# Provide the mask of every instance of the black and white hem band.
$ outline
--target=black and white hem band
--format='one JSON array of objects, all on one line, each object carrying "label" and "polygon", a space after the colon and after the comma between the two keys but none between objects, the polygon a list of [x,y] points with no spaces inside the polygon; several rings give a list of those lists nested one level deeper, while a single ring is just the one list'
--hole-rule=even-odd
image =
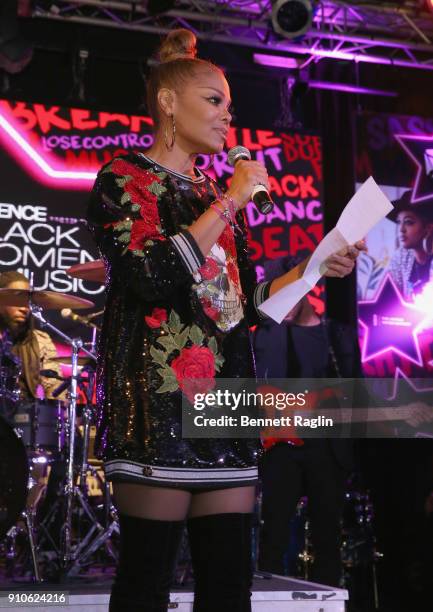
[{"label": "black and white hem band", "polygon": [[198,469],[190,468],[170,468],[147,465],[132,461],[118,459],[120,460],[111,460],[104,463],[105,472],[108,479],[118,476],[131,477],[138,480],[154,481],[160,483],[195,484],[209,484],[245,482],[249,480],[254,481],[258,478],[258,472],[257,467],[237,468]]}]

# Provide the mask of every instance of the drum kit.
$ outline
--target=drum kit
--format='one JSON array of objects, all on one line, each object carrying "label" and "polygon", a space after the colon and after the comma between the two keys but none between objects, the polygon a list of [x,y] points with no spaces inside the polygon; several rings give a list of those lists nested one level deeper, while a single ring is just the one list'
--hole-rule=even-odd
[{"label": "drum kit", "polygon": [[[25,400],[21,397],[19,381],[22,368],[20,360],[12,351],[12,344],[5,335],[0,340],[0,547],[6,548],[8,557],[14,558],[14,545],[20,522],[24,521],[26,534],[30,548],[34,580],[43,581],[39,566],[39,554],[47,542],[54,552],[61,576],[76,577],[102,546],[112,560],[117,561],[117,552],[112,540],[114,534],[119,533],[116,511],[111,501],[109,485],[102,476],[97,463],[89,460],[90,432],[94,417],[95,363],[96,325],[92,326],[93,335],[89,350],[80,338],[71,338],[47,320],[43,311],[68,309],[75,310],[92,308],[94,303],[75,296],[58,292],[11,289],[0,289],[0,306],[26,306],[42,328],[61,338],[71,349],[70,364],[66,364],[68,357],[56,357],[53,361],[70,366],[71,375],[65,378],[52,371],[41,371],[41,375],[59,378],[59,385],[52,393],[53,399],[68,392],[67,401],[57,399]],[[373,567],[375,600],[377,600],[376,564],[381,555],[376,550],[372,525],[372,509],[368,496],[351,491],[346,496],[341,548],[344,571],[367,564]],[[38,507],[43,504],[43,495],[39,493],[33,475],[35,466],[67,466],[61,472],[54,501],[42,520],[37,520]],[[307,580],[315,552],[312,550],[306,498],[299,501],[296,518],[302,538],[302,544],[297,556],[297,575]],[[67,271],[70,276],[90,281],[105,283],[105,269],[101,259],[74,266]],[[89,475],[93,477],[102,493],[102,502],[98,508],[90,503],[88,487]],[[85,399],[79,418],[77,418],[78,390]],[[189,566],[187,561],[178,582],[183,582]],[[102,313],[94,313],[77,320],[88,320]],[[80,419],[82,434],[77,433]],[[260,517],[260,501],[256,515]],[[257,524],[257,533],[260,527],[260,518]],[[255,539],[257,546],[259,538],[256,533]]]},{"label": "drum kit", "polygon": [[[342,572],[340,587],[345,588],[351,588],[357,572],[363,571],[363,580],[371,590],[374,609],[379,609],[379,597],[377,573],[377,565],[383,555],[377,548],[374,526],[374,509],[368,490],[356,490],[349,479],[344,498],[343,512],[341,519],[341,530],[340,549]],[[289,573],[309,581],[315,557],[308,508],[308,497],[302,497],[298,503],[295,515],[291,521],[292,538],[295,544],[292,552],[292,559],[288,554]]]},{"label": "drum kit", "polygon": [[[8,333],[4,333],[0,341],[0,547],[7,552],[8,558],[13,558],[17,534],[25,532],[30,548],[33,575],[36,581],[42,581],[39,559],[41,551],[48,548],[55,553],[59,574],[65,576],[78,575],[81,569],[102,545],[115,561],[117,554],[110,542],[113,533],[118,532],[118,524],[114,508],[111,503],[109,486],[102,476],[97,461],[92,466],[89,456],[90,434],[94,416],[95,367],[96,363],[95,350],[97,326],[93,325],[92,342],[86,343],[80,338],[71,338],[46,319],[45,311],[67,309],[78,310],[92,308],[94,302],[61,292],[6,288],[0,290],[0,306],[27,307],[31,318],[39,322],[39,327],[62,341],[70,347],[70,357],[58,357],[53,360],[63,364],[69,360],[70,376],[64,377],[54,370],[41,370],[40,374],[46,378],[58,379],[59,385],[52,391],[50,399],[24,399],[20,383],[23,365],[15,353]],[[66,271],[72,276],[86,280],[105,282],[104,262],[97,261],[75,266]],[[96,479],[102,492],[103,503],[97,508],[90,501],[88,488],[89,475]],[[48,500],[48,510],[41,516],[40,508],[44,506],[44,492],[50,488],[50,478],[56,473],[54,499]],[[40,468],[45,469],[44,478],[40,477]],[[83,319],[95,317],[100,313],[95,313]],[[68,400],[54,399],[66,395]],[[48,480],[47,487],[39,484]],[[82,408],[78,417],[76,408]],[[38,478],[33,477],[39,471]],[[20,527],[24,521],[25,528]]]}]

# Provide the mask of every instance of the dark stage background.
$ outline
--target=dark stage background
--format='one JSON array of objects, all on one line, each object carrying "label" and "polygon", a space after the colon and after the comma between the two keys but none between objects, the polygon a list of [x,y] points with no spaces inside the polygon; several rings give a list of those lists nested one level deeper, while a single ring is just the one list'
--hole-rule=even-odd
[{"label": "dark stage background", "polygon": [[[396,91],[396,97],[368,96],[312,89],[305,83],[295,88],[289,100],[287,93],[287,70],[260,66],[252,62],[253,49],[199,39],[199,56],[211,59],[224,68],[231,86],[235,110],[235,124],[247,128],[286,132],[295,130],[322,136],[324,221],[326,230],[333,227],[342,209],[352,194],[355,182],[356,114],[363,111],[395,113],[430,117],[433,105],[433,91],[430,72],[387,66],[323,59],[309,64],[309,75],[312,79],[352,84]],[[53,106],[80,108],[139,116],[146,115],[145,88],[148,63],[161,38],[151,33],[105,29],[93,26],[25,18],[21,23],[21,33],[34,43],[33,61],[21,72],[13,75],[0,74],[0,97],[10,100],[21,100]],[[355,275],[343,281],[327,281],[328,314],[348,323],[357,324]],[[80,49],[86,49],[87,59],[82,70],[76,60]],[[64,200],[76,197],[64,194]]]},{"label": "dark stage background", "polygon": [[[98,310],[103,306],[103,286],[69,277],[65,271],[71,266],[96,259],[98,255],[85,225],[86,200],[97,170],[115,155],[134,150],[146,151],[153,142],[151,119],[143,115],[63,107],[31,102],[0,100],[0,264],[3,269],[19,269],[27,275],[33,274],[35,289],[45,289],[76,294],[94,301]],[[227,148],[240,144],[250,149],[252,156],[266,164],[270,176],[271,192],[276,204],[272,213],[262,216],[251,202],[246,209],[252,258],[255,264],[258,280],[263,279],[263,261],[288,255],[307,256],[323,237],[322,182],[322,158],[321,139],[316,135],[293,131],[280,131],[232,127],[227,142]],[[208,156],[200,156],[198,164],[226,187],[234,170],[227,164],[227,153],[215,155],[212,166]],[[323,285],[312,292],[311,299],[319,313],[324,311]],[[61,322],[55,312],[52,316],[55,322]]]},{"label": "dark stage background", "polygon": [[[299,78],[300,72],[255,65],[252,48],[199,40],[199,55],[224,66],[231,88],[237,129],[231,134],[233,142],[260,144],[262,148],[252,147],[253,152],[265,153],[268,168],[280,185],[283,175],[312,176],[313,191],[304,196],[274,193],[283,218],[261,220],[250,208],[253,251],[260,279],[262,256],[274,257],[295,249],[306,254],[318,241],[323,223],[326,231],[333,227],[355,188],[372,171],[382,186],[412,187],[414,167],[392,139],[395,125],[411,134],[432,135],[433,88],[431,71],[323,58],[308,63],[310,79],[395,91],[395,97],[387,97],[319,90],[300,83],[288,93],[288,77]],[[161,40],[154,34],[29,18],[21,22],[22,32],[34,45],[33,59],[23,71],[14,75],[0,71],[0,112],[9,115],[21,108],[20,130],[33,146],[42,146],[41,137],[81,137],[88,132],[94,136],[150,134],[144,98],[148,61]],[[362,480],[353,485],[371,492],[378,550],[385,555],[378,565],[380,600],[385,612],[431,609],[432,543],[432,510],[428,514],[426,502],[433,489],[431,440],[394,440],[363,440],[358,465]],[[63,270],[68,266],[97,256],[81,221],[91,180],[62,185],[33,174],[35,163],[27,164],[0,132],[0,236],[3,240],[15,223],[14,233],[0,243],[0,259],[17,257],[17,264],[5,263],[1,267],[34,267],[38,284],[45,282],[45,267],[54,290],[80,292],[101,305],[100,286],[87,283],[71,286]],[[94,172],[119,147],[93,145],[93,150],[62,149],[59,142],[46,140],[44,155],[59,170]],[[344,280],[326,280],[327,315],[356,326],[358,317],[356,274]],[[71,109],[75,109],[75,120],[82,126],[65,129],[52,124],[46,132],[35,118],[37,107],[43,117],[52,106],[64,121],[72,121]],[[118,114],[122,119],[85,130],[83,123],[100,119],[103,113]],[[371,600],[371,567],[367,567],[360,579]],[[277,169],[270,149],[278,149],[283,168]],[[377,375],[376,362],[367,362],[366,374]],[[84,332],[63,319],[62,330]],[[35,239],[53,240],[56,231],[58,244],[35,244]],[[40,227],[29,237],[29,229],[36,224],[50,225],[54,230]],[[83,65],[77,60],[80,50],[86,50],[87,58]],[[420,366],[409,362],[411,376],[420,372]],[[353,608],[356,612],[375,609],[360,604]],[[7,241],[17,245],[19,250],[4,248]],[[51,248],[56,252],[53,263],[47,253]],[[39,267],[30,254],[39,260],[48,259]],[[291,202],[288,216],[284,202]],[[137,118],[134,130],[130,118]],[[314,205],[319,200],[324,208]]]}]

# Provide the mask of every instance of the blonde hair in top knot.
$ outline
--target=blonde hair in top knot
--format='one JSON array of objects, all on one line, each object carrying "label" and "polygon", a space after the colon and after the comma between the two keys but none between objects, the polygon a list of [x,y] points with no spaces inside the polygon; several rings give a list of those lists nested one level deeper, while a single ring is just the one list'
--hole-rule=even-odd
[{"label": "blonde hair in top knot", "polygon": [[190,30],[184,29],[176,29],[169,33],[161,45],[158,55],[161,63],[164,63],[180,59],[192,59],[196,58],[197,52],[196,44],[197,40],[195,35]]},{"label": "blonde hair in top knot", "polygon": [[190,31],[186,29],[177,29],[170,32],[163,41],[158,52],[159,63],[153,66],[147,80],[147,110],[154,122],[155,131],[159,128],[161,121],[161,112],[158,102],[158,93],[160,89],[165,88],[182,91],[188,85],[188,81],[196,77],[201,72],[217,71],[223,74],[222,69],[210,62],[196,57],[196,36]]}]

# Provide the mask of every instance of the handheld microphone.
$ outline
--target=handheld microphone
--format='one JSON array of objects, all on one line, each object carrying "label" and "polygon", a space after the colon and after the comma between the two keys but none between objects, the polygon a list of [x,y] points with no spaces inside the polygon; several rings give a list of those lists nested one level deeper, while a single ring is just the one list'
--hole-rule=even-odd
[{"label": "handheld microphone", "polygon": [[97,328],[95,329],[100,330],[100,327],[95,324],[89,320],[93,315],[86,316],[82,316],[75,313],[69,308],[65,308],[61,310],[61,316],[64,318],[68,318],[72,320],[80,323],[88,327]]},{"label": "handheld microphone", "polygon": [[[271,212],[274,206],[274,203],[269,194],[265,186],[261,184],[254,186],[251,196],[252,200],[258,209],[263,214],[267,214]],[[251,153],[246,147],[240,146],[234,146],[228,152],[228,162],[233,168],[239,160],[251,160]]]}]

